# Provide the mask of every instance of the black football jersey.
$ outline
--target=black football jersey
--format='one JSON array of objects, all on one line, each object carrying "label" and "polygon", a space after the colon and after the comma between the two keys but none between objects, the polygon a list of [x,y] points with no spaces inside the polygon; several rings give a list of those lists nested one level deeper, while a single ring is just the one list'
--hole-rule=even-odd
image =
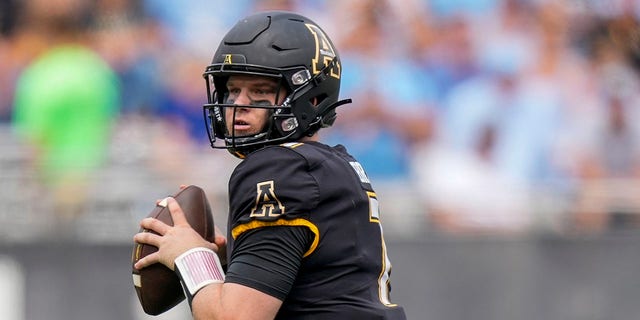
[{"label": "black football jersey", "polygon": [[228,228],[228,256],[229,263],[226,281],[246,285],[281,299],[283,303],[277,319],[405,319],[404,310],[390,300],[390,280],[391,264],[387,255],[380,219],[378,199],[362,166],[341,146],[332,147],[316,142],[307,142],[269,146],[252,153],[234,170],[229,183],[230,213]]}]

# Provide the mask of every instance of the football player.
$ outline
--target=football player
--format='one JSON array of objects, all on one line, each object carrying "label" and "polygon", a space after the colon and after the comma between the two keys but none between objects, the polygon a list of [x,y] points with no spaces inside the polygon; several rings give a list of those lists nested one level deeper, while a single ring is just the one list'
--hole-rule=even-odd
[{"label": "football player", "polygon": [[308,18],[294,13],[273,11],[260,13],[242,19],[226,34],[204,74],[209,102],[203,108],[212,148],[227,150],[243,160],[234,171],[229,182],[229,213],[227,238],[218,237],[215,244],[205,241],[189,226],[179,205],[170,197],[168,204],[175,223],[172,227],[152,218],[143,219],[140,226],[156,231],[159,235],[148,232],[136,234],[134,241],[159,246],[159,251],[142,259],[134,266],[139,269],[160,262],[176,272],[180,278],[195,319],[405,319],[404,309],[390,300],[390,279],[391,265],[384,242],[377,196],[362,166],[341,146],[328,146],[318,141],[318,130],[332,125],[336,118],[335,108],[351,100],[338,100],[342,67],[335,47],[321,28]]}]

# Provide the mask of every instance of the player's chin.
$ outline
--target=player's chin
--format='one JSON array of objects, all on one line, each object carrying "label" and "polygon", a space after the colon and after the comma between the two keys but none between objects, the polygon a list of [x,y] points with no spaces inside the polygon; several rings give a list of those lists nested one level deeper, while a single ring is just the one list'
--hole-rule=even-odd
[{"label": "player's chin", "polygon": [[235,132],[234,130],[232,137],[237,138],[243,138],[252,137],[258,134],[260,132],[257,130],[236,130]]}]

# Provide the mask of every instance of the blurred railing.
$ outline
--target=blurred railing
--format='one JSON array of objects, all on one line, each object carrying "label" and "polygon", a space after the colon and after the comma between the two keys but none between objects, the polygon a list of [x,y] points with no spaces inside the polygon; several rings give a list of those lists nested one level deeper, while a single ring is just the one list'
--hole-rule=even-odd
[{"label": "blurred railing", "polygon": [[[110,147],[110,157],[105,166],[92,173],[85,188],[86,198],[81,213],[71,218],[56,216],[52,211],[54,204],[53,193],[38,182],[38,178],[30,164],[29,149],[15,137],[8,125],[0,126],[0,200],[0,241],[11,243],[31,242],[46,239],[78,238],[91,243],[129,243],[133,234],[137,231],[139,220],[149,213],[155,200],[175,192],[180,184],[199,184],[207,193],[214,212],[215,222],[224,230],[226,223],[228,177],[237,161],[224,152],[211,150],[207,147],[182,147],[178,150],[169,146],[170,142],[155,142],[153,138],[164,130],[152,121],[138,119],[134,121],[120,121]],[[594,228],[598,233],[613,228],[640,229],[636,217],[640,210],[640,181],[629,179],[590,182],[578,188],[579,194],[553,194],[551,190],[540,190],[530,197],[531,223],[522,235],[541,234],[563,234],[575,231],[577,222],[605,224],[604,228]],[[423,200],[409,181],[376,181],[375,186],[382,203],[385,216],[384,225],[386,237],[398,239],[410,239],[442,231],[431,221]],[[609,219],[610,223],[598,220]]]}]

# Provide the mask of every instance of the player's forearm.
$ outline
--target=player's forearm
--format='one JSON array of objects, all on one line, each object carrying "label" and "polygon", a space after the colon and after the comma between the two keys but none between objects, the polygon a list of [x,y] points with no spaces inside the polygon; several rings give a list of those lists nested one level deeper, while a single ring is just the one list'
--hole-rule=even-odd
[{"label": "player's forearm", "polygon": [[193,297],[192,304],[192,312],[195,320],[244,319],[274,319],[281,304],[280,300],[248,287],[232,283],[226,283],[224,284],[210,284],[203,288]]},{"label": "player's forearm", "polygon": [[194,320],[202,320],[225,319],[232,319],[231,317],[226,315],[227,312],[221,302],[221,295],[223,284],[211,284],[201,289],[193,298],[191,307]]}]

